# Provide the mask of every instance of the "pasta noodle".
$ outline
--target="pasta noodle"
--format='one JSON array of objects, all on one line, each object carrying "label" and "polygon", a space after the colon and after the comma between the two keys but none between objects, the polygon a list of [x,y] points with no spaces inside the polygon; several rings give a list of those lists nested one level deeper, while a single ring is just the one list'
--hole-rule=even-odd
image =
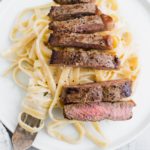
[{"label": "pasta noodle", "polygon": [[116,0],[106,0],[107,4],[107,6],[113,10],[117,10],[118,8],[118,4]]},{"label": "pasta noodle", "polygon": [[[138,75],[139,71],[139,64],[137,55],[130,46],[132,42],[131,33],[127,30],[126,26],[119,19],[119,18],[115,12],[118,8],[117,2],[114,0],[108,0],[108,7],[104,8],[109,12],[110,9],[114,10],[113,15],[116,19],[116,22],[122,24],[119,28],[119,26],[113,31],[109,31],[108,33],[114,35],[114,45],[115,49],[111,52],[117,54],[121,60],[121,66],[120,70],[116,71],[108,71],[76,68],[66,67],[55,67],[49,66],[48,62],[51,56],[51,49],[46,46],[49,34],[52,32],[48,30],[48,25],[51,20],[47,16],[49,10],[51,5],[55,5],[54,3],[27,9],[22,12],[19,16],[10,34],[10,39],[13,43],[9,51],[3,56],[7,59],[12,63],[10,67],[5,73],[6,76],[11,71],[13,75],[13,78],[18,85],[24,89],[27,90],[27,94],[23,102],[22,106],[22,110],[19,116],[19,122],[20,126],[28,131],[33,133],[37,132],[44,127],[44,121],[47,117],[51,120],[47,127],[48,133],[52,136],[60,140],[65,141],[71,143],[78,143],[85,136],[86,136],[95,143],[100,146],[106,146],[107,143],[93,135],[87,127],[85,123],[77,121],[69,121],[62,118],[53,114],[53,110],[56,108],[62,109],[62,104],[60,99],[60,95],[62,90],[63,85],[70,84],[79,84],[117,79],[124,78],[128,78],[135,81]],[[73,138],[69,136],[65,135],[57,130],[58,127],[64,127],[72,124],[78,134],[78,138]],[[28,116],[29,115],[42,121],[38,127],[33,127],[25,123]],[[29,77],[29,82],[28,86],[24,85],[19,75],[20,72],[23,73]],[[98,133],[104,137],[104,135],[100,128],[99,123],[90,123]],[[103,1],[99,0],[98,4],[103,6]],[[25,15],[29,17],[27,19],[23,19]],[[22,117],[25,113],[26,115],[23,120]]]},{"label": "pasta noodle", "polygon": [[[48,128],[48,133],[52,136],[60,140],[74,144],[80,142],[80,141],[83,137],[85,134],[85,130],[81,124],[79,122],[75,121],[62,120],[59,120],[49,123]],[[57,132],[57,128],[56,130],[55,127],[60,126],[62,127],[66,125],[70,125],[68,124],[73,124],[75,128],[79,135],[78,137],[73,139],[72,137],[66,136],[62,134],[58,131]]]}]

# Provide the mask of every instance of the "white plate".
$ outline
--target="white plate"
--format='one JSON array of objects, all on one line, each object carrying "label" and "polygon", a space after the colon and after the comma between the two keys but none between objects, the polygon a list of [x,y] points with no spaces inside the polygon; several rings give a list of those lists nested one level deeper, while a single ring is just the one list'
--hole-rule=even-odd
[{"label": "white plate", "polygon": [[[150,5],[144,1],[146,0],[119,0],[120,7],[122,15],[126,18],[134,35],[141,60],[141,73],[137,89],[134,95],[134,99],[136,100],[137,106],[134,110],[134,116],[132,120],[124,122],[119,122],[103,121],[101,124],[106,136],[110,139],[111,143],[108,149],[114,149],[126,144],[138,136],[137,135],[150,124],[150,88],[150,71],[149,67],[150,63],[150,37],[149,39],[150,31],[150,19],[148,10],[150,10]],[[17,124],[17,116],[19,112],[20,108],[21,102],[24,96],[24,94],[14,83],[11,78],[5,78],[0,75],[0,118],[5,125],[13,132]],[[27,7],[33,6],[49,2],[49,0],[34,0],[30,1],[26,0],[6,0],[0,8],[0,23],[1,21],[0,30],[0,52],[2,52],[9,47],[10,43],[8,38],[8,34],[16,16],[20,11]],[[44,150],[74,150],[78,149],[83,150],[95,150],[99,149],[92,143],[85,139],[81,143],[77,145],[73,145],[62,142],[48,136],[43,129],[38,135],[33,145],[37,148]],[[1,74],[8,65],[8,63],[1,58],[0,61],[0,72]],[[68,130],[69,133],[69,127]]]}]

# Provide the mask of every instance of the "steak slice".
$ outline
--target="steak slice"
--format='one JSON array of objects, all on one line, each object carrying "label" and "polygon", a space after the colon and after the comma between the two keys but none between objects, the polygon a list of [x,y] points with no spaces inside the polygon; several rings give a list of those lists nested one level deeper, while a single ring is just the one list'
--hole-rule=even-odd
[{"label": "steak slice", "polygon": [[64,66],[78,67],[89,68],[97,69],[102,70],[112,70],[119,69],[120,65],[120,61],[118,57],[117,56],[105,53],[102,53],[98,51],[92,51],[76,50],[72,51],[68,50],[61,50],[57,51],[53,50],[50,62],[50,64]]},{"label": "steak slice", "polygon": [[103,92],[103,101],[118,101],[122,99],[122,98],[126,98],[131,96],[132,92],[132,81],[128,79],[122,79],[118,80],[113,80],[109,81],[101,82],[100,83],[102,87],[103,91],[102,94]]},{"label": "steak slice", "polygon": [[112,36],[108,35],[104,35],[104,36],[97,34],[85,34],[69,33],[54,33],[50,35],[49,42],[50,46],[57,47],[73,47],[77,48],[90,49],[105,50],[109,50],[113,49],[113,40]]},{"label": "steak slice", "polygon": [[103,21],[105,28],[105,30],[112,30],[114,28],[115,24],[112,17],[105,14],[102,14],[100,15]]},{"label": "steak slice", "polygon": [[61,96],[61,100],[62,100],[64,104],[77,103],[97,102],[105,101],[108,102],[114,102],[122,100],[122,98],[126,98],[130,96],[131,96],[132,90],[132,81],[127,79],[120,79],[122,80],[117,80],[105,81],[98,83],[91,83],[87,84],[77,85],[64,86],[64,88]]},{"label": "steak slice", "polygon": [[80,4],[68,5],[56,6],[52,6],[49,14],[48,14],[50,18],[52,18],[54,20],[60,21],[76,18],[80,17],[85,16],[95,15],[100,13],[100,9],[99,11],[97,7],[95,4],[91,3],[86,3],[88,4]]},{"label": "steak slice", "polygon": [[77,103],[82,103],[91,102],[102,101],[103,96],[102,89],[101,85],[97,83],[93,83],[95,84],[88,84],[80,85],[68,86],[64,86],[61,97],[61,101],[62,100],[64,104]]},{"label": "steak slice", "polygon": [[[87,16],[79,18],[73,19],[74,20],[60,21],[54,21],[50,23],[49,28],[49,29],[54,31],[55,32],[63,32],[67,33],[65,32],[82,33],[91,33],[103,31],[109,30],[113,29],[114,25],[113,19],[109,16],[103,14],[102,16],[104,16],[102,17],[97,15],[91,16]],[[102,18],[104,18],[105,15],[105,20]]]},{"label": "steak slice", "polygon": [[62,5],[67,4],[71,4],[84,3],[95,3],[97,1],[95,0],[54,0],[55,2]]},{"label": "steak slice", "polygon": [[69,119],[70,120],[89,121],[99,121],[107,119],[110,120],[117,121],[128,120],[132,118],[132,110],[133,108],[136,104],[132,101],[126,101],[122,102],[117,102],[113,103],[105,102],[100,102],[80,104],[75,104],[65,105],[64,108],[64,114],[65,118]]}]

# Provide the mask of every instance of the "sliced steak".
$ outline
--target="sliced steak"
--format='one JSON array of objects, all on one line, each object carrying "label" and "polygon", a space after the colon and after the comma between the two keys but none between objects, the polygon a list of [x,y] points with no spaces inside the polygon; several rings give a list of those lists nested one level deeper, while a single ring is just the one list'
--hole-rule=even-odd
[{"label": "sliced steak", "polygon": [[68,5],[56,6],[52,6],[49,14],[48,14],[50,18],[53,18],[51,19],[59,21],[66,20],[80,17],[85,16],[95,15],[100,13],[100,9],[99,11],[97,7],[95,4],[91,3],[86,3],[88,4],[80,4]]},{"label": "sliced steak", "polygon": [[70,86],[66,86],[64,87],[62,92],[61,99],[62,100],[64,104],[77,103],[82,103],[91,102],[102,101],[103,96],[102,89],[101,85],[97,83],[93,83],[95,84],[88,84],[80,85]]},{"label": "sliced steak", "polygon": [[127,79],[120,79],[122,80],[117,80],[105,81],[98,83],[92,83],[80,85],[75,85],[65,86],[62,93],[61,100],[62,100],[64,104],[77,103],[98,102],[97,101],[102,102],[100,101],[113,102],[119,101],[130,96],[131,96],[132,90],[132,81]]},{"label": "sliced steak", "polygon": [[97,34],[85,34],[69,33],[54,33],[50,35],[49,42],[50,46],[57,47],[73,47],[77,48],[90,49],[105,50],[109,50],[113,49],[113,40],[112,36],[108,35],[104,35],[104,36]]},{"label": "sliced steak", "polygon": [[115,24],[112,17],[105,14],[102,14],[100,15],[102,19],[105,26],[105,30],[110,30],[114,28]]},{"label": "sliced steak", "polygon": [[97,1],[95,0],[54,0],[55,2],[62,5],[67,4],[72,4],[85,3],[95,3]]},{"label": "sliced steak", "polygon": [[132,110],[135,105],[136,104],[132,101],[126,101],[122,102],[117,102],[113,103],[105,102],[100,102],[80,104],[75,104],[65,105],[64,108],[64,114],[65,118],[69,119],[70,120],[89,121],[99,121],[107,119],[110,120],[117,121],[128,120],[132,118]]},{"label": "sliced steak", "polygon": [[132,81],[127,79],[122,79],[120,80],[116,80],[101,82],[100,83],[102,87],[103,91],[102,94],[103,92],[103,101],[118,101],[122,99],[122,98],[126,98],[131,96],[132,92]]},{"label": "sliced steak", "polygon": [[49,29],[54,31],[55,32],[63,32],[67,33],[65,32],[82,33],[91,33],[103,31],[109,30],[113,29],[114,25],[113,19],[109,16],[105,15],[105,16],[105,20],[103,19],[104,17],[98,16],[99,15],[96,15],[92,16],[87,16],[79,18],[73,19],[74,20],[60,21],[54,21],[50,23],[49,28]]},{"label": "sliced steak", "polygon": [[110,70],[119,69],[120,65],[120,61],[118,57],[117,56],[105,53],[102,53],[98,51],[92,51],[76,50],[72,51],[66,50],[61,50],[57,51],[53,50],[50,62],[50,64],[55,65],[66,66],[77,67],[90,68],[102,70]]}]

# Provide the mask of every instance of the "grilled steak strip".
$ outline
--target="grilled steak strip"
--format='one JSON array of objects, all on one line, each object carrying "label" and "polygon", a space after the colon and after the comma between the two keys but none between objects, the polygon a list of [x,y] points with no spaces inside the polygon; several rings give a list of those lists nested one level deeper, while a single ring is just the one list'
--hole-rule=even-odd
[{"label": "grilled steak strip", "polygon": [[132,118],[132,110],[135,105],[136,104],[132,101],[126,101],[122,102],[117,102],[113,103],[105,102],[100,102],[80,104],[75,104],[65,105],[64,108],[64,114],[65,118],[69,119],[70,120],[89,121],[97,121],[104,120],[106,119],[115,121],[128,120]]},{"label": "grilled steak strip", "polygon": [[90,49],[105,50],[109,50],[113,49],[113,40],[112,36],[108,35],[104,35],[104,36],[97,34],[85,34],[69,33],[54,33],[50,35],[49,42],[50,46],[57,47],[73,47],[77,48]]},{"label": "grilled steak strip", "polygon": [[101,82],[100,83],[102,87],[103,91],[103,99],[101,100],[106,101],[112,101],[112,102],[121,100],[122,98],[126,98],[131,96],[132,92],[132,81],[128,79],[119,79],[121,80],[116,80]]},{"label": "grilled steak strip", "polygon": [[102,101],[103,96],[102,89],[101,85],[97,83],[93,83],[95,84],[89,84],[70,86],[66,86],[64,87],[62,92],[61,99],[62,100],[64,104],[81,103],[91,102]]},{"label": "grilled steak strip", "polygon": [[100,13],[100,9],[99,11],[97,7],[95,4],[91,3],[86,3],[88,4],[80,4],[68,5],[56,6],[52,6],[50,11],[49,16],[50,17],[54,20],[60,21],[76,18],[80,17],[85,16],[95,15]]},{"label": "grilled steak strip", "polygon": [[108,102],[114,102],[122,100],[122,98],[126,98],[130,96],[131,96],[132,90],[132,81],[127,79],[123,79],[119,80],[116,80],[106,81],[98,83],[92,83],[80,85],[65,86],[62,93],[61,100],[62,100],[64,104],[77,103],[97,102],[105,101]]},{"label": "grilled steak strip", "polygon": [[[54,31],[55,32],[65,32],[82,33],[91,33],[103,31],[110,30],[114,27],[114,23],[112,18],[109,16],[103,14],[102,16],[104,16],[102,17],[97,15],[91,16],[87,16],[79,18],[73,19],[74,20],[60,21],[55,21],[50,23],[49,28],[49,29]],[[106,19],[104,21],[103,17],[104,18]]]},{"label": "grilled steak strip", "polygon": [[55,2],[62,5],[67,4],[72,4],[85,3],[95,3],[97,1],[95,0],[54,0]]},{"label": "grilled steak strip", "polygon": [[115,24],[112,17],[105,14],[102,14],[100,15],[103,21],[105,28],[105,30],[110,30],[114,28]]},{"label": "grilled steak strip", "polygon": [[108,70],[119,69],[120,63],[120,61],[118,57],[117,56],[105,53],[101,53],[98,51],[93,51],[75,50],[74,51],[64,50],[57,51],[53,50],[50,62],[50,64],[64,66],[79,67],[83,67],[96,69],[103,70]]}]

